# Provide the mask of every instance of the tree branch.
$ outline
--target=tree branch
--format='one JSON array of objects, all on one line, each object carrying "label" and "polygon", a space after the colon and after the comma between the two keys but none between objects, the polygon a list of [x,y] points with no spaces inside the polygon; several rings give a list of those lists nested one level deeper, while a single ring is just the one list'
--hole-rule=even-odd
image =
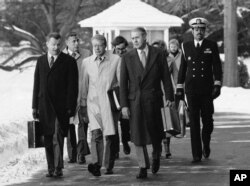
[{"label": "tree branch", "polygon": [[43,53],[35,48],[31,47],[26,47],[24,48],[23,48],[17,51],[11,56],[5,60],[1,63],[0,64],[2,66],[6,65],[8,62],[17,56],[21,53],[27,51],[32,51],[36,53],[37,54],[41,55]]},{"label": "tree branch", "polygon": [[63,25],[60,30],[60,34],[63,36],[68,32],[75,26],[76,18],[81,8],[82,0],[75,0],[75,3],[73,5],[73,9],[70,15],[70,17]]},{"label": "tree branch", "polygon": [[4,25],[0,27],[4,31],[6,31],[25,39],[31,42],[31,43],[37,50],[44,51],[42,46],[39,40],[32,34],[14,25],[7,23],[7,24],[5,23]]},{"label": "tree branch", "polygon": [[19,63],[13,66],[7,65],[9,66],[6,66],[0,65],[0,69],[7,71],[11,71],[20,69],[20,67],[21,67],[25,64],[31,61],[37,60],[40,55],[35,55],[28,57]]},{"label": "tree branch", "polygon": [[36,28],[37,26],[37,28],[40,32],[44,38],[45,40],[46,36],[46,35],[44,31],[41,27],[40,25],[33,21],[29,19],[27,19],[27,21],[34,25]]}]

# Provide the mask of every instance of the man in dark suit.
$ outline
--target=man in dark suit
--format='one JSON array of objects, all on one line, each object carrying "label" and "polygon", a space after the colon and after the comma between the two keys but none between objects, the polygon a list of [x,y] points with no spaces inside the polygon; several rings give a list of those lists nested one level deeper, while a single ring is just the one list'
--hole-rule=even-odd
[{"label": "man in dark suit", "polygon": [[[77,160],[79,164],[84,164],[86,161],[85,156],[89,154],[90,154],[90,152],[87,141],[88,121],[87,117],[85,120],[81,118],[79,120],[78,115],[78,113],[76,112],[74,117],[71,118],[69,128],[67,139],[67,148],[69,160],[68,163],[75,163]],[[66,46],[66,47],[63,51],[64,53],[69,55],[73,57],[77,62],[79,77],[81,77],[80,75],[81,71],[80,71],[82,63],[84,58],[89,57],[92,53],[88,50],[79,48],[79,40],[78,36],[76,32],[69,32],[66,36],[65,40]],[[78,125],[78,144],[76,137],[75,124]],[[77,107],[77,111],[79,110]]]},{"label": "man in dark suit", "polygon": [[[130,152],[131,150],[128,142],[130,141],[130,131],[129,120],[127,119],[122,118],[122,116],[121,115],[120,121],[121,131],[121,135],[123,147],[123,151],[126,155],[130,154]],[[127,40],[123,37],[121,36],[117,36],[112,42],[113,49],[113,53],[114,53],[120,56],[121,57],[127,52],[127,48],[128,44]],[[116,139],[117,145],[117,152],[116,157],[119,157],[119,150],[120,142],[119,137],[119,133],[117,130],[117,141]]]},{"label": "man in dark suit", "polygon": [[63,159],[63,149],[64,139],[67,135],[69,124],[69,118],[74,115],[77,103],[78,87],[78,74],[77,65],[75,59],[66,54],[60,52],[61,36],[57,33],[52,33],[47,36],[46,46],[47,44],[48,53],[38,58],[35,71],[34,78],[33,101],[32,105],[33,111],[33,117],[39,119],[44,137],[45,148],[48,170],[46,177],[50,177],[54,176],[58,177],[63,176],[62,168],[64,168]]},{"label": "man in dark suit", "polygon": [[161,108],[163,105],[161,82],[163,82],[166,99],[166,106],[171,106],[173,99],[173,90],[165,54],[162,50],[147,45],[147,35],[145,29],[141,27],[138,27],[131,31],[131,36],[134,48],[122,57],[120,84],[120,98],[123,117],[130,119],[131,141],[135,144],[135,148],[140,170],[137,178],[141,179],[147,177],[147,170],[150,166],[146,145],[152,144],[153,148],[152,159],[153,157],[152,170],[153,175],[158,172],[160,164],[160,157],[161,141],[164,134],[161,112]]},{"label": "man in dark suit", "polygon": [[[189,23],[192,29],[192,33],[194,37],[194,41],[191,41],[183,43],[182,48],[183,55],[181,60],[181,64],[178,77],[177,91],[177,95],[180,99],[184,99],[184,90],[183,83],[185,83],[185,91],[189,108],[190,108],[190,118],[191,122],[190,127],[193,162],[194,163],[200,162],[203,154],[204,158],[209,158],[210,152],[210,142],[213,129],[213,114],[214,112],[213,99],[217,98],[220,94],[222,75],[222,68],[217,44],[204,38],[207,22],[207,20],[203,18],[193,18]],[[200,116],[203,124],[202,131],[202,136],[200,133]],[[203,143],[203,151],[202,148],[202,141]]]}]

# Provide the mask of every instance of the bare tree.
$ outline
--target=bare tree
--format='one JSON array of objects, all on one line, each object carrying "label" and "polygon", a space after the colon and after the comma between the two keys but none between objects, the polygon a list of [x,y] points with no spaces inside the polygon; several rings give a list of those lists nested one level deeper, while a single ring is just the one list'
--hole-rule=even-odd
[{"label": "bare tree", "polygon": [[[115,3],[119,1],[119,0],[67,0],[34,0],[26,1],[12,0],[8,3],[20,4],[25,3],[32,7],[36,6],[37,10],[43,10],[38,13],[43,14],[42,19],[34,21],[32,16],[28,17],[27,16],[25,21],[30,23],[36,28],[39,33],[39,40],[37,35],[31,33],[31,31],[28,31],[22,28],[22,24],[18,26],[19,22],[14,19],[10,20],[7,19],[7,16],[0,20],[0,30],[7,32],[24,39],[30,41],[32,47],[27,47],[16,52],[6,60],[0,63],[0,68],[3,69],[13,70],[17,69],[18,64],[23,64],[35,59],[38,55],[36,54],[41,54],[46,51],[44,47],[45,40],[45,36],[50,32],[58,31],[63,37],[67,33],[73,29],[81,29],[77,23],[77,22],[83,19],[93,15],[105,9]],[[28,57],[11,68],[11,65],[7,65],[16,55],[22,52],[27,50],[32,51],[33,55]],[[31,7],[28,11],[34,11]],[[13,15],[11,12],[8,14]]]},{"label": "bare tree", "polygon": [[[0,69],[8,70],[9,71],[17,69],[23,65],[39,57],[40,56],[36,54],[41,54],[45,52],[44,44],[45,40],[45,36],[48,35],[44,31],[39,24],[35,23],[30,17],[27,21],[36,26],[41,32],[44,39],[40,40],[34,35],[28,31],[24,30],[13,23],[9,22],[5,19],[2,19],[0,25],[0,29],[4,31],[20,37],[31,42],[31,47],[22,48],[14,53],[14,54],[4,61],[0,63]],[[66,9],[61,9],[62,2],[58,0],[40,0],[39,3],[42,10],[46,18],[48,26],[48,32],[54,32],[56,31],[63,35],[70,31],[72,28],[76,26],[76,18],[80,10],[82,0],[66,1],[65,0],[65,4],[70,8]],[[13,58],[24,51],[30,51],[34,54],[26,58],[13,66],[7,64],[9,63]],[[59,27],[59,24],[56,17],[64,14],[68,15],[67,16]],[[68,13],[67,10],[71,10]]]}]

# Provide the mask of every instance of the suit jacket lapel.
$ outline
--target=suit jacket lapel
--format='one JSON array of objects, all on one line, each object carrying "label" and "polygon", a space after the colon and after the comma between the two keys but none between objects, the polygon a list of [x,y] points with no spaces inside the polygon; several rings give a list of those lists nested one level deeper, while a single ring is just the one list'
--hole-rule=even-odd
[{"label": "suit jacket lapel", "polygon": [[108,52],[107,50],[103,56],[104,57],[103,61],[99,64],[98,71],[99,77],[101,77],[101,74],[104,69],[106,69],[106,66],[110,66],[109,65],[111,62],[110,57],[108,53]]},{"label": "suit jacket lapel", "polygon": [[144,68],[140,60],[138,53],[136,49],[133,49],[132,53],[133,52],[131,56],[130,55],[131,61],[131,62],[135,63],[136,67],[136,69],[135,67],[136,73],[141,74],[143,74]]},{"label": "suit jacket lapel", "polygon": [[48,54],[46,54],[42,57],[44,57],[43,61],[44,63],[44,67],[46,71],[47,72],[51,71],[50,70],[48,58]]},{"label": "suit jacket lapel", "polygon": [[60,63],[61,53],[59,53],[59,54],[55,61],[53,65],[50,69],[50,71],[53,71],[58,65]]},{"label": "suit jacket lapel", "polygon": [[155,61],[155,59],[157,55],[157,53],[152,51],[154,49],[150,46],[148,46],[149,51],[148,52],[147,60],[144,72],[143,73],[142,80],[145,79],[146,76],[150,70]]},{"label": "suit jacket lapel", "polygon": [[[192,54],[194,54],[194,57],[193,55],[192,60],[196,60],[198,55],[197,49],[196,49],[194,41],[193,41],[191,46]],[[188,57],[188,56],[187,55],[187,57]]]}]

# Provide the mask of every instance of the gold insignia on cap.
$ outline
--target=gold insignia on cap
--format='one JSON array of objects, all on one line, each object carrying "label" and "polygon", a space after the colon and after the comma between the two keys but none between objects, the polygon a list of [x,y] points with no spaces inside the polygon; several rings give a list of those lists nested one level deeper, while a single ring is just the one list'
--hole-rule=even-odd
[{"label": "gold insignia on cap", "polygon": [[202,23],[201,19],[196,19],[196,24],[201,24]]}]

